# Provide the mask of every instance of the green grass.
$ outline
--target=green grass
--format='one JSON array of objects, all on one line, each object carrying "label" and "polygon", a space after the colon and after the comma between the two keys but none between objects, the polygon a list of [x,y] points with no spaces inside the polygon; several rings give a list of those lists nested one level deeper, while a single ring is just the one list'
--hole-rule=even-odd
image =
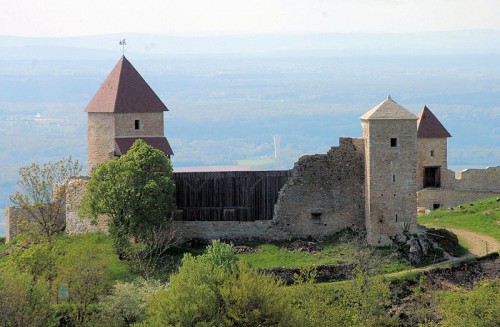
[{"label": "green grass", "polygon": [[446,209],[439,209],[434,211],[427,215],[418,217],[418,223],[424,225],[430,225],[440,227],[444,227],[455,228],[474,232],[490,236],[500,241],[500,202],[496,202],[496,197],[484,200],[477,201],[470,204],[461,205],[464,208],[456,207],[452,210]]},{"label": "green grass", "polygon": [[16,243],[16,240],[11,240],[13,241],[0,245],[0,251],[6,250],[6,249],[10,247]]},{"label": "green grass", "polygon": [[131,281],[137,278],[138,275],[132,272],[126,262],[119,260],[119,259],[113,247],[112,240],[109,236],[101,233],[88,233],[90,234],[78,235],[66,235],[60,238],[59,245],[65,254],[76,254],[81,253],[83,248],[84,253],[91,253],[97,255],[100,261],[104,262],[106,266],[105,271],[107,279],[111,281],[119,280],[124,281]]},{"label": "green grass", "polygon": [[257,253],[239,254],[239,258],[246,261],[254,268],[272,268],[276,267],[291,268],[297,268],[307,266],[330,265],[335,265],[345,263],[355,263],[361,251],[370,251],[369,258],[379,263],[381,272],[392,272],[413,268],[407,261],[400,259],[391,259],[390,256],[393,252],[389,249],[359,249],[355,244],[342,244],[342,241],[338,239],[333,239],[318,243],[321,249],[320,251],[311,253],[307,252],[292,251],[286,248],[287,243],[269,244],[262,244],[255,247],[260,250]]},{"label": "green grass", "polygon": [[247,254],[239,254],[238,257],[250,263],[252,267],[259,268],[271,268],[276,267],[293,268],[308,265],[331,265],[346,262],[341,258],[329,255],[325,250],[317,253],[296,252],[287,250],[286,248],[273,244],[263,244],[256,247],[260,250],[260,252]]}]

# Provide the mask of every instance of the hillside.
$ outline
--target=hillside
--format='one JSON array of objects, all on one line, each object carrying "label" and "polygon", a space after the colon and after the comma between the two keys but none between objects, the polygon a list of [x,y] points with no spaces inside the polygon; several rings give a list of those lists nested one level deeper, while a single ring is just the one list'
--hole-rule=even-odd
[{"label": "hillside", "polygon": [[489,198],[491,199],[482,200],[474,202],[451,208],[445,208],[433,211],[430,214],[418,217],[418,223],[427,226],[433,226],[443,228],[449,228],[477,233],[489,236],[500,242],[500,202],[498,198]]}]

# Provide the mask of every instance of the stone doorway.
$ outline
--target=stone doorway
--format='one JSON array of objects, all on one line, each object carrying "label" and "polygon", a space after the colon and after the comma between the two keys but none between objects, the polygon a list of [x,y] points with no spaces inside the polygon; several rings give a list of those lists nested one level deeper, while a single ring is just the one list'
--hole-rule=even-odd
[{"label": "stone doorway", "polygon": [[440,167],[424,167],[424,171],[423,176],[424,176],[423,181],[423,188],[436,187],[440,187]]}]

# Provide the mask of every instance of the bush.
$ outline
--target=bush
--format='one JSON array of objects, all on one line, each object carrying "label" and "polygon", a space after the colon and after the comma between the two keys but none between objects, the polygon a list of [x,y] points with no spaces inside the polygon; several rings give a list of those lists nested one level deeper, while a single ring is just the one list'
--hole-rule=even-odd
[{"label": "bush", "polygon": [[443,317],[441,324],[446,327],[448,326],[452,327],[464,326],[489,327],[498,326],[500,319],[500,311],[497,309],[500,308],[500,278],[493,280],[483,280],[470,291],[463,290],[456,292],[447,292],[442,294],[438,302],[439,310]]}]

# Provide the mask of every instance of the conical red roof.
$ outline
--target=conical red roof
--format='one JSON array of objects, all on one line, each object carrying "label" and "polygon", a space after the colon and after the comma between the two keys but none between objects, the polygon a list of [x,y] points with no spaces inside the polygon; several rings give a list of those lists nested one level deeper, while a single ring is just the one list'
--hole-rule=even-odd
[{"label": "conical red roof", "polygon": [[142,77],[127,59],[123,56],[115,66],[85,109],[85,112],[120,113],[134,113],[157,112],[169,111],[168,109]]},{"label": "conical red roof", "polygon": [[425,105],[422,111],[421,110],[418,116],[417,125],[417,138],[444,138],[451,137],[451,135],[441,123],[429,109]]}]

